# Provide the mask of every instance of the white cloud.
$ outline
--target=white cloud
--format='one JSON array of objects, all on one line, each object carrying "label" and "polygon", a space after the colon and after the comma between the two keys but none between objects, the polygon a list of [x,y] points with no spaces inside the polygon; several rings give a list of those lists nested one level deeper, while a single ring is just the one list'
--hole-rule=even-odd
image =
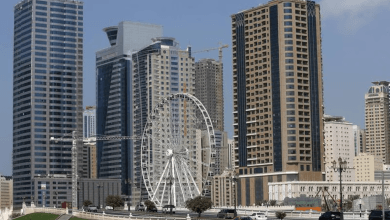
[{"label": "white cloud", "polygon": [[344,34],[352,34],[361,27],[371,22],[374,18],[377,12],[383,8],[390,9],[390,0],[321,0],[319,3],[321,7],[321,14],[323,19],[339,19],[339,27]]}]

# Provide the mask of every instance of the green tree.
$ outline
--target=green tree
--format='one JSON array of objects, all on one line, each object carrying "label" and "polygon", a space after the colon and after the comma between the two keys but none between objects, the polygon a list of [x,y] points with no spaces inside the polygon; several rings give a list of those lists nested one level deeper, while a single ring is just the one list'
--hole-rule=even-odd
[{"label": "green tree", "polygon": [[271,200],[269,201],[270,205],[271,206],[275,206],[276,204],[276,200]]},{"label": "green tree", "polygon": [[203,196],[198,196],[193,199],[188,199],[185,204],[185,207],[191,211],[194,212],[198,213],[198,217],[200,217],[203,212],[211,208],[212,206],[212,204],[211,199]]},{"label": "green tree", "polygon": [[276,212],[275,215],[277,218],[282,220],[283,219],[286,217],[286,213],[284,212]]},{"label": "green tree", "polygon": [[106,202],[107,206],[109,206],[113,207],[113,210],[115,210],[115,207],[119,207],[123,205],[124,202],[123,202],[122,198],[118,195],[110,195],[106,197]]},{"label": "green tree", "polygon": [[92,205],[92,202],[89,200],[85,200],[83,203],[84,206],[87,207],[90,205]]},{"label": "green tree", "polygon": [[147,210],[151,210],[151,209],[156,207],[154,202],[149,200],[146,200],[144,203],[147,208]]}]

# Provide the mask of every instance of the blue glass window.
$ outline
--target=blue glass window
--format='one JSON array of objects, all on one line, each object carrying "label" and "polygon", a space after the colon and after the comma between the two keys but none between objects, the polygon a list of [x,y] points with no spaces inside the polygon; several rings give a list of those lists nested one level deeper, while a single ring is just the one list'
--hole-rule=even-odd
[{"label": "blue glass window", "polygon": [[293,44],[293,40],[285,40],[285,44]]},{"label": "blue glass window", "polygon": [[36,46],[35,49],[38,50],[46,50],[47,48],[46,47]]},{"label": "blue glass window", "polygon": [[284,34],[285,38],[293,38],[293,35],[291,34],[285,34],[285,36]]},{"label": "blue glass window", "polygon": [[294,76],[294,72],[286,72],[286,76],[289,77],[290,76]]},{"label": "blue glass window", "polygon": [[289,2],[285,2],[284,5],[284,7],[291,7],[293,5]]},{"label": "blue glass window", "polygon": [[286,53],[285,56],[288,57],[293,57],[293,53]]},{"label": "blue glass window", "polygon": [[45,27],[46,29],[47,25],[48,24],[37,23],[36,22],[36,27]]},{"label": "blue glass window", "polygon": [[38,11],[37,10],[36,15],[41,16],[47,16],[47,13],[46,12],[42,12]]},{"label": "blue glass window", "polygon": [[37,0],[36,3],[39,4],[47,5],[47,1],[43,1]]},{"label": "blue glass window", "polygon": [[35,37],[39,39],[45,39],[48,37],[45,35],[36,35]]},{"label": "blue glass window", "polygon": [[36,21],[47,22],[47,19],[46,18],[36,17]]},{"label": "blue glass window", "polygon": [[35,52],[35,55],[40,56],[46,56],[47,54],[43,52]]},{"label": "blue glass window", "polygon": [[46,64],[40,64],[38,63],[34,66],[42,68],[46,68]]},{"label": "blue glass window", "polygon": [[284,13],[292,13],[292,9],[284,9]]},{"label": "blue glass window", "polygon": [[83,6],[78,6],[78,9],[83,9]]},{"label": "blue glass window", "polygon": [[285,49],[287,51],[293,51],[293,47],[291,46],[286,46]]},{"label": "blue glass window", "polygon": [[285,62],[288,63],[294,63],[294,60],[292,59],[286,59]]},{"label": "blue glass window", "polygon": [[36,56],[35,61],[40,62],[46,62],[47,61],[46,58],[37,57]]},{"label": "blue glass window", "polygon": [[[38,40],[34,42],[37,44],[47,45],[45,44],[48,42],[44,41],[40,41]],[[46,48],[45,49],[46,51]]]},{"label": "blue glass window", "polygon": [[284,15],[284,19],[292,19],[292,15]]},{"label": "blue glass window", "polygon": [[47,7],[41,6],[36,6],[36,9],[41,10],[47,10]]},{"label": "blue glass window", "polygon": [[286,98],[286,102],[295,102],[295,98],[292,98],[288,97],[290,98]]},{"label": "blue glass window", "polygon": [[284,24],[286,26],[292,26],[292,21],[285,21]]},{"label": "blue glass window", "polygon": [[47,30],[41,29],[36,29],[36,32],[39,33],[47,33]]},{"label": "blue glass window", "polygon": [[292,28],[285,28],[284,31],[287,32],[292,32]]}]

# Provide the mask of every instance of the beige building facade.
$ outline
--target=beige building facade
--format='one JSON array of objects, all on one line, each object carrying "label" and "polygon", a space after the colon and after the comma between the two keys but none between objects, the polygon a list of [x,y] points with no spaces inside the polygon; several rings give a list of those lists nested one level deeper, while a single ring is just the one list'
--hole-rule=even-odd
[{"label": "beige building facade", "polygon": [[390,163],[390,123],[389,100],[389,82],[383,81],[378,82],[373,82],[373,84],[365,95],[365,115],[366,137],[366,152],[373,155],[381,157],[383,162],[387,164]]},{"label": "beige building facade", "polygon": [[238,203],[242,205],[249,205],[268,198],[268,183],[297,180],[302,181],[320,181],[324,179],[323,148],[323,97],[320,6],[313,1],[291,0],[275,0],[232,15],[233,83],[234,131],[235,153],[235,166],[240,176],[238,184]]},{"label": "beige building facade", "polygon": [[375,181],[375,171],[380,171],[384,170],[384,165],[381,158],[377,156],[372,155],[365,153],[361,153],[360,155],[356,156],[353,160],[355,171],[355,178],[357,182],[371,182]]},{"label": "beige building facade", "polygon": [[226,170],[220,175],[218,175],[213,177],[212,186],[211,198],[214,206],[225,206],[229,207],[230,206],[234,206],[235,192],[235,188],[232,180],[233,176],[233,170],[229,169],[231,170]]},{"label": "beige building facade", "polygon": [[12,177],[0,175],[0,209],[11,208],[13,204],[13,181]]},{"label": "beige building facade", "polygon": [[[338,172],[335,172],[333,166],[332,162],[336,160],[336,163],[341,156],[342,160],[347,162],[347,167],[353,168],[355,152],[354,139],[353,124],[346,121],[343,117],[337,116],[333,116],[325,115],[324,120],[325,154],[325,163],[326,181],[338,181],[340,177]],[[355,169],[348,169],[342,173],[342,177],[343,181],[350,182],[355,181]]]}]

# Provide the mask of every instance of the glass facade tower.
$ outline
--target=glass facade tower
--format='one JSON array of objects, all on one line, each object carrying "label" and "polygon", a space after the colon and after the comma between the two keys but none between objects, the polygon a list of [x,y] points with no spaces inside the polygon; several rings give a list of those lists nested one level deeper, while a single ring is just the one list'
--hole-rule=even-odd
[{"label": "glass facade tower", "polygon": [[[13,95],[13,145],[14,207],[20,207],[24,198],[27,203],[34,201],[42,205],[42,194],[34,195],[35,188],[41,189],[32,180],[35,175],[44,175],[71,174],[71,142],[50,142],[50,136],[59,137],[77,130],[81,135],[82,127],[82,110],[83,50],[83,3],[78,1],[58,0],[25,0],[14,6],[14,63],[13,74],[14,78]],[[58,200],[58,203],[72,200],[65,197],[62,201]],[[54,206],[46,202],[46,206]],[[54,195],[45,194],[49,197]]]},{"label": "glass facade tower", "polygon": [[[108,27],[103,30],[107,35],[111,47],[100,50],[96,52],[96,117],[97,135],[120,136],[142,136],[138,133],[133,133],[133,127],[134,123],[139,123],[140,119],[133,120],[133,115],[136,107],[134,103],[137,102],[132,98],[134,83],[132,77],[132,52],[140,49],[148,45],[152,42],[152,38],[162,36],[162,26],[128,21],[123,21],[116,26]],[[111,140],[107,141],[97,141],[97,156],[98,178],[121,179],[122,183],[121,193],[125,195],[130,195],[140,191],[139,188],[142,184],[139,172],[134,175],[134,165],[138,165],[133,163],[133,158],[139,158],[139,154],[134,153],[133,148],[135,140]]]}]

